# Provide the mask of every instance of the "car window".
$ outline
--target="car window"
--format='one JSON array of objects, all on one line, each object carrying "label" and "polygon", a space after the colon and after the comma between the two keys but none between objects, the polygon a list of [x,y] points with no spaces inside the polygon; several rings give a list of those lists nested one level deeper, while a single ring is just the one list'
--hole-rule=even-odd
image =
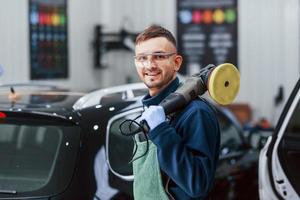
[{"label": "car window", "polygon": [[109,104],[120,101],[120,100],[128,98],[127,97],[126,91],[122,91],[124,92],[118,92],[110,94],[107,94],[103,96],[100,100],[100,104]]},{"label": "car window", "polygon": [[300,191],[300,176],[299,172],[300,164],[300,145],[299,147],[300,141],[300,104],[298,101],[296,108],[295,108],[291,117],[284,132],[284,134],[283,138],[280,142],[279,144],[278,151],[279,159],[283,169],[285,172],[289,180],[293,186],[296,190],[296,191]]},{"label": "car window", "polygon": [[[137,108],[139,109],[132,110],[128,112],[123,113],[112,118],[109,123],[107,133],[108,131],[107,146],[107,152],[109,165],[113,173],[122,178],[126,178],[126,176],[130,176],[133,174],[132,169],[132,164],[128,162],[130,162],[133,154],[134,148],[134,139],[130,136],[125,136],[121,134],[119,127],[121,123],[128,119],[134,119],[141,114],[141,108]],[[134,124],[131,125],[134,126]]]},{"label": "car window", "polygon": [[62,138],[62,130],[56,127],[50,126],[34,126],[28,125],[6,124],[0,124],[0,153],[1,157],[0,174],[0,181],[1,189],[10,190],[15,190],[20,192],[36,190],[45,185],[51,176],[61,142]]},{"label": "car window", "polygon": [[0,119],[0,185],[1,193],[5,193],[17,196],[23,193],[34,193],[37,195],[46,195],[59,193],[68,185],[74,170],[77,152],[79,145],[80,129],[76,126],[61,120],[44,120],[41,116],[34,118],[32,114],[30,120],[28,116],[19,118],[19,117]]}]

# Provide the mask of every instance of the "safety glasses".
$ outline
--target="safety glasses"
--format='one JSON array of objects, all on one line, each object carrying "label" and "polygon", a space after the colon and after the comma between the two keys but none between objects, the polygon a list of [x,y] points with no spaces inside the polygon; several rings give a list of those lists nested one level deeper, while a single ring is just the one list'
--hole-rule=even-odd
[{"label": "safety glasses", "polygon": [[140,54],[134,57],[135,58],[135,62],[136,66],[137,67],[141,68],[149,66],[151,63],[152,62],[159,65],[159,64],[163,64],[164,62],[168,61],[168,59],[172,56],[176,54],[175,52],[153,52],[155,53],[150,53]]}]

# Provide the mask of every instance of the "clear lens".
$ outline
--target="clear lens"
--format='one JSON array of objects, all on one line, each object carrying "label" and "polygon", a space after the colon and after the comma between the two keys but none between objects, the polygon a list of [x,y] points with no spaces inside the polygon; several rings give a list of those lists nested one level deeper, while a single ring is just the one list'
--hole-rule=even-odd
[{"label": "clear lens", "polygon": [[175,54],[176,53],[170,52],[157,52],[153,53],[143,54],[135,56],[136,64],[137,67],[145,67],[149,65],[151,61],[157,64],[159,64],[166,61],[169,57]]}]

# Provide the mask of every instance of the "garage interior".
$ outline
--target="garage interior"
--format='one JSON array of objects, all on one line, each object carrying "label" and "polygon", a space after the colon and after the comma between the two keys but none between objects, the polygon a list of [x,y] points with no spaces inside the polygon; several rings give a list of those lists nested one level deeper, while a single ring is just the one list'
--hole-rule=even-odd
[{"label": "garage interior", "polygon": [[[179,54],[184,54],[184,65],[180,72],[182,76],[190,76],[209,64],[233,63],[238,69],[240,73],[240,89],[234,102],[226,106],[237,118],[243,129],[247,130],[257,126],[274,129],[276,125],[292,91],[299,78],[300,70],[300,0],[283,0],[190,0],[95,0],[1,0],[0,13],[0,85],[21,84],[53,85],[76,92],[82,92],[100,90],[105,93],[106,88],[132,83],[141,83],[136,72],[134,57],[134,43],[136,35],[151,25],[159,25],[165,27],[173,33],[178,42]],[[102,103],[111,103],[112,96],[101,96]],[[104,128],[97,124],[88,124],[95,129]]]},{"label": "garage interior", "polygon": [[[0,15],[1,32],[0,43],[0,55],[1,75],[0,80],[1,84],[29,82],[57,84],[65,87],[78,89],[95,88],[102,88],[126,83],[139,81],[134,68],[133,52],[120,49],[111,50],[102,56],[102,67],[95,67],[93,44],[95,40],[95,27],[101,25],[103,33],[118,33],[122,30],[127,30],[135,34],[152,24],[159,24],[169,29],[176,35],[178,17],[176,2],[172,0],[158,1],[148,1],[130,0],[126,1],[110,0],[93,0],[86,2],[78,0],[67,1],[67,8],[68,66],[68,74],[66,78],[34,80],[30,80],[29,13],[29,0],[3,0]],[[248,105],[241,110],[251,110],[251,114],[246,113],[244,121],[257,121],[262,118],[266,118],[271,124],[275,124],[281,112],[282,107],[299,75],[299,1],[295,0],[285,1],[275,0],[255,1],[238,0],[237,5],[238,14],[237,27],[238,36],[237,41],[237,66],[241,74],[241,88],[235,103]],[[277,95],[283,95],[279,102],[275,101]],[[85,77],[83,82],[81,77]]]}]

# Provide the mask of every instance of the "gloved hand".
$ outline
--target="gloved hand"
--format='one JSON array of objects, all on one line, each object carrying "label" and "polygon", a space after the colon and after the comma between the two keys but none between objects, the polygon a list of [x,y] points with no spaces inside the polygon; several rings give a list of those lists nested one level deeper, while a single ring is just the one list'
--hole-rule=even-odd
[{"label": "gloved hand", "polygon": [[164,110],[162,106],[151,106],[145,110],[142,115],[140,119],[146,121],[151,131],[153,129],[160,124],[166,120],[166,118]]}]

